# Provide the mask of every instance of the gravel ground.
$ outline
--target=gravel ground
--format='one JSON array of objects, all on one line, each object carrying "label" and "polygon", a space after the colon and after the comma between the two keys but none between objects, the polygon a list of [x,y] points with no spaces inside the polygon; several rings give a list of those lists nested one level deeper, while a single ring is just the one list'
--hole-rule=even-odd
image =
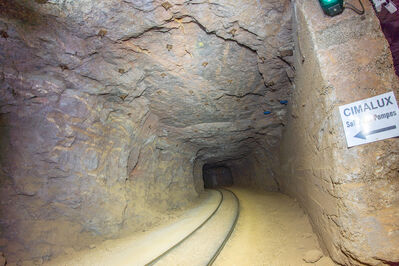
[{"label": "gravel ground", "polygon": [[313,232],[307,216],[296,201],[285,195],[280,193],[266,192],[262,192],[245,188],[231,187],[230,189],[236,194],[240,201],[240,217],[233,234],[213,265],[218,266],[248,265],[287,266],[310,265],[326,266],[335,265],[330,258],[324,256],[315,263],[307,263],[303,260],[310,254],[317,252],[322,253],[316,236]]}]

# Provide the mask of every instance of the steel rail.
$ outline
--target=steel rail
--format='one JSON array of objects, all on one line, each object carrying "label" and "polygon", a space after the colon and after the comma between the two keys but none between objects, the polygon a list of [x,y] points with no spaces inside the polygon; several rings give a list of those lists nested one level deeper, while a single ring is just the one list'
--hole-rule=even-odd
[{"label": "steel rail", "polygon": [[223,194],[220,190],[216,189],[214,189],[220,193],[221,197],[217,207],[211,214],[209,217],[190,233],[174,245],[164,252],[149,262],[150,263],[145,264],[145,266],[149,266],[153,265],[158,261],[164,256],[168,254],[170,252],[177,247],[201,228],[214,216],[220,207],[224,199]]},{"label": "steel rail", "polygon": [[232,193],[237,203],[237,212],[233,223],[229,231],[224,240],[212,257],[210,261],[208,262],[207,266],[211,266],[214,262],[226,244],[235,228],[236,225],[239,217],[240,211],[240,205],[239,200],[235,193],[229,189],[223,188],[223,189]]}]

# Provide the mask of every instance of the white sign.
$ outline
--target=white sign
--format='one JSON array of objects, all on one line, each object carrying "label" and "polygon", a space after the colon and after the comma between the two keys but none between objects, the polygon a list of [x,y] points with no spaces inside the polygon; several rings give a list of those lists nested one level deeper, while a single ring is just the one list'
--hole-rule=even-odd
[{"label": "white sign", "polygon": [[341,117],[346,137],[348,147],[364,144],[388,138],[399,136],[399,112],[397,103],[393,91],[380,95],[359,101],[344,105],[339,107]]}]

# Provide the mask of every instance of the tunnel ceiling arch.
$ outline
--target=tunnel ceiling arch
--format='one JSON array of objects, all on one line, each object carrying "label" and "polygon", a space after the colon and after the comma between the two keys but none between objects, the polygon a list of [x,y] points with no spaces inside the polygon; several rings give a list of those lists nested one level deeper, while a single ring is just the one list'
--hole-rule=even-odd
[{"label": "tunnel ceiling arch", "polygon": [[[224,151],[214,155],[214,160],[220,160],[224,156],[240,158],[248,145],[256,145],[257,141],[270,148],[278,142],[285,119],[285,106],[280,104],[278,100],[286,100],[290,96],[292,71],[286,62],[291,60],[292,49],[289,1],[261,1],[237,3],[233,1],[178,1],[164,2],[148,1],[135,1],[51,1],[52,5],[34,5],[28,1],[19,1],[20,5],[30,17],[41,17],[37,24],[48,41],[41,40],[28,32],[26,38],[30,46],[20,47],[25,55],[13,58],[16,65],[22,64],[22,59],[32,54],[40,54],[40,50],[46,50],[46,56],[36,60],[34,68],[42,69],[23,78],[27,82],[35,83],[35,78],[50,72],[49,81],[56,91],[75,90],[105,97],[107,106],[112,106],[115,112],[126,113],[139,102],[143,102],[162,124],[157,136],[177,139],[191,145],[204,152],[220,148]],[[8,5],[9,11],[4,14],[12,20],[23,20],[23,17],[12,17],[18,10],[18,5]],[[12,41],[5,44],[5,51],[12,49]],[[263,111],[273,111],[266,116]],[[17,37],[10,30],[11,38]],[[48,16],[55,12],[55,16]]]}]

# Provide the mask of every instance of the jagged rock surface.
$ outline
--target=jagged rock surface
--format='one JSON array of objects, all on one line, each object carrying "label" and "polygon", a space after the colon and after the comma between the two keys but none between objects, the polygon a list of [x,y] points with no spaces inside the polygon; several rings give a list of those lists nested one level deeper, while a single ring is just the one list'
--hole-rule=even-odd
[{"label": "jagged rock surface", "polygon": [[[20,1],[2,0],[0,4],[0,180],[1,190],[0,247],[11,262],[35,258],[45,260],[62,253],[73,245],[77,248],[88,246],[95,240],[117,236],[123,230],[138,230],[161,220],[167,210],[182,208],[195,199],[202,186],[200,173],[203,164],[239,160],[261,147],[262,160],[276,162],[271,152],[276,149],[285,117],[285,106],[278,102],[289,97],[292,77],[291,60],[290,10],[289,1],[152,1],[148,0],[100,1],[81,0]],[[263,111],[272,111],[266,116]]]},{"label": "jagged rock surface", "polygon": [[[398,166],[399,143],[397,138],[393,138],[348,148],[338,106],[392,91],[399,95],[399,80],[395,74],[391,55],[387,41],[384,37],[372,6],[369,2],[365,2],[365,16],[357,16],[347,10],[341,15],[331,19],[322,14],[319,7],[306,0],[297,0],[294,19],[297,24],[296,63],[295,89],[291,99],[290,116],[281,143],[281,149],[279,181],[283,192],[296,197],[309,215],[312,225],[332,259],[341,265],[394,265],[399,263],[399,175]],[[307,77],[307,73],[312,73],[312,78]]]}]

